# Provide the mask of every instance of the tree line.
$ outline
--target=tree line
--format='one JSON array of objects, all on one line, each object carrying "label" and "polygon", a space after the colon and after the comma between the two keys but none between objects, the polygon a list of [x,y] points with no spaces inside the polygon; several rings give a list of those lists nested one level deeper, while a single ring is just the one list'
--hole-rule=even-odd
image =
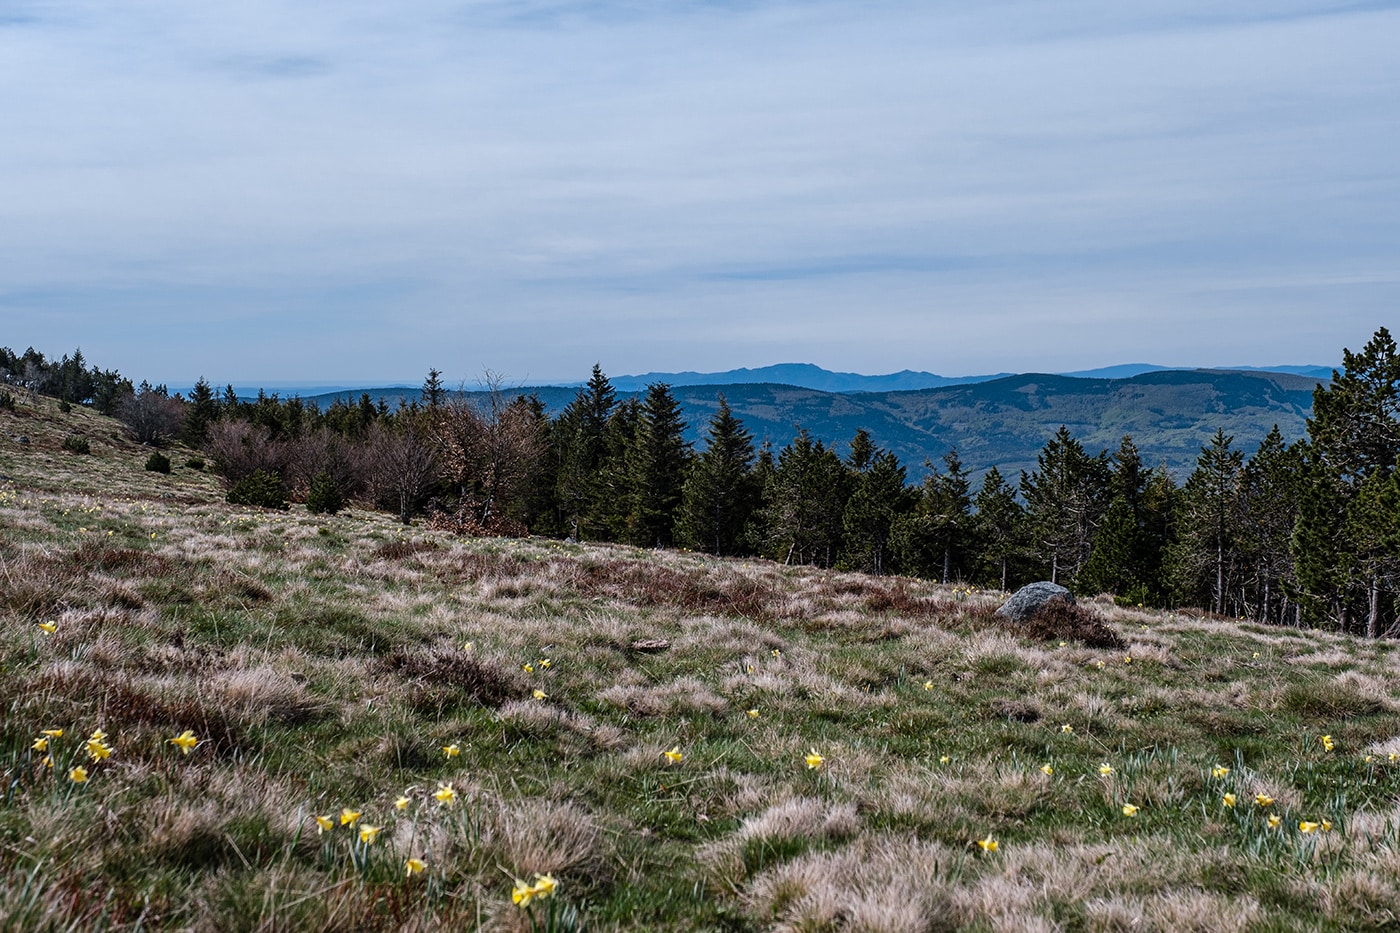
[{"label": "tree line", "polygon": [[[365,395],[326,406],[266,394],[244,401],[229,387],[219,396],[202,378],[186,400],[145,383],[105,402],[146,443],[176,438],[208,451],[237,501],[276,506],[290,498],[330,512],[352,498],[469,534],[532,534],[651,547],[682,547],[722,556],[749,556],[878,574],[896,573],[1010,589],[1035,579],[1054,579],[1081,594],[1113,593],[1123,603],[1160,607],[1192,606],[1273,624],[1325,625],[1378,638],[1400,631],[1400,357],[1389,332],[1381,327],[1359,353],[1343,350],[1344,368],[1315,390],[1307,437],[1288,443],[1276,427],[1247,457],[1222,430],[1207,442],[1185,482],[1143,462],[1129,435],[1114,450],[1091,453],[1062,426],[1039,452],[1035,468],[1010,479],[993,466],[975,486],[954,449],[912,486],[903,464],[862,430],[839,450],[802,430],[782,449],[756,442],[720,395],[698,451],[684,440],[687,425],[669,386],[655,383],[639,397],[619,398],[599,366],[569,405],[552,418],[537,397],[507,394],[495,378],[476,398],[444,389],[439,371],[431,369],[419,400],[392,408]],[[32,350],[21,356],[0,349],[0,378],[77,403],[99,406],[97,386],[116,374],[84,379],[80,352],[50,365]]]}]

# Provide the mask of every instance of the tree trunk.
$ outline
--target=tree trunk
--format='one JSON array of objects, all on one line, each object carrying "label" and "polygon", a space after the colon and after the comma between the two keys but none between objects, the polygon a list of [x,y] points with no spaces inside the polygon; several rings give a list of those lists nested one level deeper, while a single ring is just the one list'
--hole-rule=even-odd
[{"label": "tree trunk", "polygon": [[1369,596],[1369,610],[1367,624],[1367,637],[1373,639],[1380,636],[1380,591],[1378,579],[1374,576],[1370,579]]}]

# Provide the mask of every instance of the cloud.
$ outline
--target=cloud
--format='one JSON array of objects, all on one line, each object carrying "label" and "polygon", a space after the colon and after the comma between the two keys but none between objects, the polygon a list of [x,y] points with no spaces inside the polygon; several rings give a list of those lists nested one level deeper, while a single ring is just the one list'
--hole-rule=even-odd
[{"label": "cloud", "polygon": [[[1400,80],[1392,61],[1400,14],[1391,4],[1307,2],[920,2],[521,2],[422,0],[391,7],[354,0],[327,7],[258,0],[223,8],[144,0],[120,7],[73,1],[8,5],[18,24],[0,27],[0,85],[23,90],[0,98],[8,145],[0,149],[0,313],[8,322],[0,341],[64,347],[78,334],[92,359],[173,380],[172,359],[217,378],[275,377],[289,361],[257,353],[256,324],[267,307],[296,335],[338,329],[336,354],[299,360],[307,378],[348,378],[370,370],[413,378],[429,365],[543,374],[575,375],[600,358],[610,370],[718,369],[806,358],[838,369],[970,371],[1095,366],[1169,351],[1187,363],[1308,361],[1318,350],[1360,343],[1400,294],[1400,180],[1392,163],[1400,132],[1392,116]],[[131,336],[183,315],[230,322],[205,334],[190,326],[159,340]],[[137,326],[107,327],[112,307]],[[976,334],[998,337],[973,351]]]}]

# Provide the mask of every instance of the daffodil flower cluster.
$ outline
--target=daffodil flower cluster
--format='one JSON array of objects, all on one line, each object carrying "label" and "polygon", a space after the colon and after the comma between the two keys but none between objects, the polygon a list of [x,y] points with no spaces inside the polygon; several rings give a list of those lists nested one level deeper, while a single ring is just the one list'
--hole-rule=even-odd
[{"label": "daffodil flower cluster", "polygon": [[512,902],[523,909],[535,900],[545,900],[553,895],[557,886],[557,881],[549,874],[536,874],[534,884],[527,884],[524,880],[517,879],[512,890]]}]

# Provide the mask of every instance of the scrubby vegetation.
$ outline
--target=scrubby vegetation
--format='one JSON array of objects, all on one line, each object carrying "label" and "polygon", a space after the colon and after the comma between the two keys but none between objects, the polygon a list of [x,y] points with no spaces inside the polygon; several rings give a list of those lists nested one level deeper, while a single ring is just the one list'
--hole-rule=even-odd
[{"label": "scrubby vegetation", "polygon": [[[725,930],[1375,929],[1393,925],[1400,896],[1400,730],[1396,725],[1400,664],[1391,641],[1087,600],[1019,628],[993,615],[1002,593],[908,577],[550,539],[463,538],[352,505],[336,515],[230,506],[218,477],[188,470],[161,477],[140,468],[148,451],[93,411],[40,398],[19,401],[28,444],[0,446],[0,856],[0,929],[456,929]],[[90,458],[59,456],[64,437],[104,438]]]}]

